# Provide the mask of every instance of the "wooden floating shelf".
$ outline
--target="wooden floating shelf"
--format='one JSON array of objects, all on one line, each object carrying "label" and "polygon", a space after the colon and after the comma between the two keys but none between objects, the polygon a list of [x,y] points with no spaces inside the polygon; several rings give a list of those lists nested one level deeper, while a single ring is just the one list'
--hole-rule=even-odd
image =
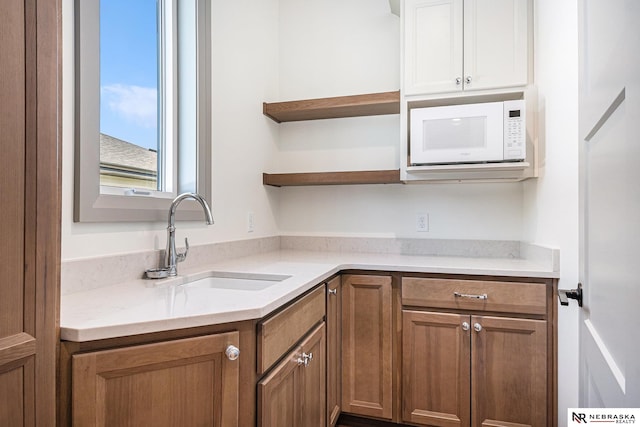
[{"label": "wooden floating shelf", "polygon": [[399,91],[388,92],[314,99],[272,103],[263,103],[263,114],[279,123],[283,122],[335,118],[395,114],[400,114],[400,95]]},{"label": "wooden floating shelf", "polygon": [[363,184],[401,184],[399,168],[394,170],[353,171],[339,172],[299,173],[269,174],[263,172],[263,184],[279,187],[284,186],[301,186],[324,185],[340,185]]}]

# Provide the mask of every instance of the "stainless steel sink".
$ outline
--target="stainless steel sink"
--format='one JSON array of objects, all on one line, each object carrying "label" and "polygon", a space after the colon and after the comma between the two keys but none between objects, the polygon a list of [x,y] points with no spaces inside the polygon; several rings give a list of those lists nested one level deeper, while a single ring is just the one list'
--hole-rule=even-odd
[{"label": "stainless steel sink", "polygon": [[249,273],[222,272],[212,272],[203,277],[188,281],[181,286],[191,288],[201,288],[224,289],[247,291],[262,291],[283,281],[291,277],[288,275]]}]

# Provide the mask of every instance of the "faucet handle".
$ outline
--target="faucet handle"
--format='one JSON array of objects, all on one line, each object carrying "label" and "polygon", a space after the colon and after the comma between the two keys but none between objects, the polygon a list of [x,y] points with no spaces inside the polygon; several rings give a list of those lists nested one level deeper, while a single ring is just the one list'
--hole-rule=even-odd
[{"label": "faucet handle", "polygon": [[186,248],[184,252],[182,253],[176,253],[176,262],[181,262],[185,260],[188,254],[189,249],[189,245],[188,240],[185,236],[185,246]]}]

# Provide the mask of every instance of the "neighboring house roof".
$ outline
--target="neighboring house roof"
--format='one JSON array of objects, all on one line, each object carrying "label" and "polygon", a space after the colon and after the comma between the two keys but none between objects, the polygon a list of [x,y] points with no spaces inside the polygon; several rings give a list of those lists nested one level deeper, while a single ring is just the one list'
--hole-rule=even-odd
[{"label": "neighboring house roof", "polygon": [[100,170],[118,173],[123,173],[142,176],[153,177],[157,177],[157,153],[153,151],[106,134],[100,133]]}]

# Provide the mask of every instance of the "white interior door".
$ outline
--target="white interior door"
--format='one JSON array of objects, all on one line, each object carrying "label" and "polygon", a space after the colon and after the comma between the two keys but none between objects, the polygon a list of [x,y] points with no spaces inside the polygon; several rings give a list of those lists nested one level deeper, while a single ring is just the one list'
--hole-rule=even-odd
[{"label": "white interior door", "polygon": [[579,0],[579,38],[580,60],[579,80],[580,166],[580,213],[581,235],[580,273],[584,291],[584,305],[580,315],[580,407],[640,408],[640,218],[640,64],[640,3],[636,0]]}]

